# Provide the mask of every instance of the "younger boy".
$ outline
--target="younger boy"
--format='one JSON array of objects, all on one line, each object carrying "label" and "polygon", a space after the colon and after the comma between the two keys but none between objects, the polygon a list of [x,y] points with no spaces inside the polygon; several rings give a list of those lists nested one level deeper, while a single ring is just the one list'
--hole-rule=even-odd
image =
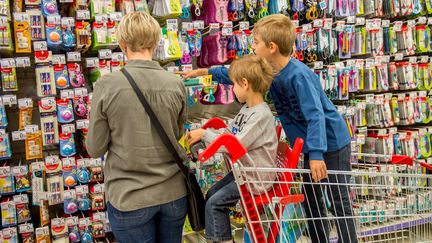
[{"label": "younger boy", "polygon": [[[338,233],[338,242],[357,242],[354,220],[352,216],[352,209],[346,184],[350,182],[350,176],[334,175],[327,176],[327,168],[333,170],[350,171],[350,136],[346,124],[332,103],[326,96],[321,86],[319,77],[309,69],[306,65],[295,59],[290,58],[295,40],[295,27],[288,17],[281,14],[275,14],[263,18],[256,23],[253,30],[254,40],[252,47],[256,55],[264,58],[271,64],[276,75],[271,85],[269,92],[285,132],[292,143],[298,136],[304,139],[305,143],[303,151],[306,169],[310,169],[312,178],[308,175],[304,176],[305,184],[304,189],[306,196],[304,206],[307,218],[315,220],[308,220],[309,235],[313,243],[318,242],[329,242],[329,232],[330,226],[326,216],[326,209],[323,197],[323,188],[318,185],[312,186],[309,182],[313,179],[316,183],[327,177],[330,184],[327,189],[331,202],[334,216],[338,218],[336,222]],[[202,69],[182,73],[186,78],[208,74],[212,74],[214,79],[222,83],[231,83],[227,74],[227,69],[219,67],[208,70]]]},{"label": "younger boy", "polygon": [[[252,162],[245,157],[241,159],[242,164],[248,167],[277,167],[276,162],[276,157],[278,140],[276,134],[274,122],[274,117],[269,107],[263,100],[263,95],[268,89],[273,78],[271,66],[262,58],[255,56],[247,56],[233,62],[229,71],[229,78],[234,81],[234,92],[238,100],[245,104],[229,126],[228,129],[221,129],[217,130],[211,129],[199,129],[191,131],[188,138],[189,145],[202,140],[206,143],[210,143],[220,135],[227,132],[234,134],[248,151]],[[240,195],[232,173],[231,172],[208,191],[205,212],[206,216],[205,223],[205,232],[208,240],[214,242],[232,242],[232,237],[228,210],[238,202]],[[246,176],[257,179],[257,177],[263,181],[274,181],[276,177],[276,173],[253,173]],[[273,185],[269,184],[252,184],[251,191],[255,194],[262,194]]]}]

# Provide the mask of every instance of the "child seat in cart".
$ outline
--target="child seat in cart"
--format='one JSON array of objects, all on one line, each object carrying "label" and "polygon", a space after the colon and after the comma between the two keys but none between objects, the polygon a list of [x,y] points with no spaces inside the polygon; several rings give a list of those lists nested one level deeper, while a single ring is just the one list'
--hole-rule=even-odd
[{"label": "child seat in cart", "polygon": [[[255,195],[251,193],[246,183],[239,183],[239,189],[242,201],[241,202],[244,215],[247,219],[247,226],[252,238],[254,242],[267,242],[272,243],[276,242],[277,237],[281,228],[281,224],[280,220],[284,211],[285,206],[291,203],[299,203],[304,201],[304,195],[300,194],[290,195],[290,189],[291,183],[294,178],[293,172],[282,172],[277,175],[275,182],[269,191],[260,195]],[[204,162],[211,158],[223,145],[228,152],[228,157],[233,166],[244,156],[248,156],[246,150],[234,135],[230,134],[223,134],[207,147],[203,152],[199,154],[198,158],[200,162]],[[292,149],[286,142],[279,141],[277,153],[277,164],[278,168],[291,169],[296,169],[298,164],[303,145],[303,140],[299,137],[295,142]],[[264,206],[277,202],[274,214],[276,219],[271,223],[266,238],[259,216]],[[202,128],[204,129],[213,128],[215,129],[226,128],[225,124],[221,119],[213,118],[208,121]],[[277,134],[280,138],[281,131],[281,127],[277,126]]]}]

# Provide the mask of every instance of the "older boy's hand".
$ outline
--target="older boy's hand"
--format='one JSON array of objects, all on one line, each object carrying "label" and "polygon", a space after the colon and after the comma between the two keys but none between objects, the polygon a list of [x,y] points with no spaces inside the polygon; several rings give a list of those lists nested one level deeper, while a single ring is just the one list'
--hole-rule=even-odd
[{"label": "older boy's hand", "polygon": [[205,130],[201,128],[189,132],[187,139],[188,144],[191,145],[196,143],[200,141],[202,138],[205,132]]},{"label": "older boy's hand", "polygon": [[195,78],[195,77],[208,75],[208,69],[204,68],[200,69],[199,69],[188,71],[179,71],[175,73],[178,74],[182,75],[184,79],[186,79]]},{"label": "older boy's hand", "polygon": [[313,180],[316,182],[318,182],[325,178],[327,178],[327,170],[325,162],[322,160],[309,160],[310,168]]}]

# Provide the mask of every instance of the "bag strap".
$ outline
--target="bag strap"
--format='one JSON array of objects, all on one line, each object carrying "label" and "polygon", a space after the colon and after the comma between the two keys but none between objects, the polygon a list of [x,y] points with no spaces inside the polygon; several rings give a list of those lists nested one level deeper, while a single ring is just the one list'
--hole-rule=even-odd
[{"label": "bag strap", "polygon": [[159,135],[162,141],[180,168],[185,177],[188,178],[188,172],[187,168],[183,164],[183,160],[175,148],[161,124],[159,120],[150,106],[148,102],[139,88],[134,80],[126,69],[122,67],[121,71],[126,77],[139,99],[144,109],[147,113],[152,123]]}]

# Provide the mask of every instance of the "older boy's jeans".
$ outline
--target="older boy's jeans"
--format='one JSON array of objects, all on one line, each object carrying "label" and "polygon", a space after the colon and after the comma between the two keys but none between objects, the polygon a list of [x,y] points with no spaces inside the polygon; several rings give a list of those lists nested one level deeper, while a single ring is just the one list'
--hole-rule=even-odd
[{"label": "older boy's jeans", "polygon": [[[349,187],[344,185],[350,182],[350,175],[340,175],[328,174],[328,183],[335,183],[341,185],[327,185],[326,189],[318,184],[308,185],[311,179],[308,175],[304,175],[304,183],[305,198],[304,207],[307,218],[316,218],[316,220],[308,220],[309,235],[311,239],[312,243],[324,242],[325,243],[329,242],[330,225],[328,220],[319,218],[327,217],[326,208],[323,196],[323,191],[326,190],[331,206],[331,211],[335,217],[348,217],[339,219],[335,221],[338,234],[338,242],[343,243],[357,243],[356,229],[354,221],[352,217],[353,213],[349,196]],[[351,153],[349,145],[335,152],[329,152],[324,154],[324,159],[328,170],[351,171],[350,159]],[[305,154],[305,169],[309,169],[309,159],[307,154]],[[327,182],[326,178],[323,182]]]},{"label": "older boy's jeans", "polygon": [[121,243],[175,243],[181,243],[184,224],[188,206],[187,201],[187,197],[183,197],[183,198],[164,204],[159,205],[126,212],[115,209],[108,201],[107,207],[108,215],[112,230],[117,241]]},{"label": "older boy's jeans", "polygon": [[207,240],[220,242],[221,241],[227,241],[232,239],[232,235],[229,214],[229,208],[235,206],[240,199],[240,195],[232,173],[232,171],[221,180],[214,185],[207,193],[207,198],[205,210],[205,231]]}]

